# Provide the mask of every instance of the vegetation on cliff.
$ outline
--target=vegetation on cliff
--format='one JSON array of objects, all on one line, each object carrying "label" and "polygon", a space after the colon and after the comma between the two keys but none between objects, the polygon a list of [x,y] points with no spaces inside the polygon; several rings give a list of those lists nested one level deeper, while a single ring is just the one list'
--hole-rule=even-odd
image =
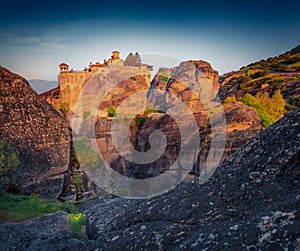
[{"label": "vegetation on cliff", "polygon": [[226,97],[233,96],[237,99],[242,98],[247,93],[248,93],[254,96],[259,92],[267,92],[272,95],[279,89],[287,103],[286,109],[290,110],[300,106],[299,100],[300,92],[300,45],[290,51],[275,57],[271,57],[266,60],[261,60],[243,67],[239,70],[230,72],[223,75],[219,78],[220,88],[219,95],[221,99],[226,100]]}]

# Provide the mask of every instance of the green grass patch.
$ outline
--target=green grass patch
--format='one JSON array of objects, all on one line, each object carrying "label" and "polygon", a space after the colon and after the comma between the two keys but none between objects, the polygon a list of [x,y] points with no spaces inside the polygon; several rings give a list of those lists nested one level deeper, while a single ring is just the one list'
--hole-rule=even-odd
[{"label": "green grass patch", "polygon": [[[74,143],[75,152],[78,162],[85,167],[90,167],[94,168],[98,167],[101,163],[101,160],[97,153],[90,148],[87,144],[87,138],[85,137],[79,137],[78,139],[74,140],[73,145]],[[76,176],[75,178],[75,183],[76,181]]]},{"label": "green grass patch", "polygon": [[20,221],[31,218],[40,216],[48,213],[52,213],[61,210],[61,203],[56,200],[50,200],[39,198],[38,196],[34,195],[27,196],[23,195],[16,195],[2,192],[0,195],[0,220],[5,221]]}]

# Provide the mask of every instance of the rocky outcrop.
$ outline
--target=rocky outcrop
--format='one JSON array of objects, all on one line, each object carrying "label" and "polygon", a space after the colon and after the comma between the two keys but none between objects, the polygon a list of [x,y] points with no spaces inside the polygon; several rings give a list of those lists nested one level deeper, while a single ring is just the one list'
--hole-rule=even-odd
[{"label": "rocky outcrop", "polygon": [[[188,183],[180,185],[167,193],[149,200],[141,201],[137,204],[133,200],[131,206],[125,205],[122,210],[116,206],[116,216],[108,222],[106,213],[101,217],[104,202],[94,205],[92,211],[88,211],[88,222],[87,231],[90,239],[96,239],[87,243],[87,249],[112,250],[123,247],[127,250],[144,250],[148,249],[157,250],[204,250],[277,250],[281,249],[292,250],[299,248],[300,213],[299,209],[300,169],[300,108],[290,113],[243,146],[220,165],[210,180],[204,184]],[[114,203],[119,204],[120,200],[114,199],[109,204],[109,209],[114,210]]]},{"label": "rocky outcrop", "polygon": [[59,196],[62,191],[64,182],[64,176],[69,167],[70,151],[70,131],[67,122],[46,101],[39,97],[37,93],[33,91],[25,79],[1,67],[0,72],[0,140],[9,144],[14,148],[21,163],[21,165],[16,174],[17,178],[16,189],[24,193],[35,193],[45,197],[55,198]]},{"label": "rocky outcrop", "polygon": [[61,88],[57,87],[45,92],[38,94],[44,99],[51,105],[58,110],[59,109],[61,104],[60,99],[60,89]]},{"label": "rocky outcrop", "polygon": [[[199,168],[206,160],[210,150],[211,138],[212,140],[209,111],[211,114],[217,109],[223,109],[220,105],[217,108],[209,106],[218,104],[213,101],[218,89],[217,72],[213,70],[209,64],[203,61],[188,61],[180,64],[180,66],[175,68],[172,73],[159,72],[152,81],[150,88],[147,94],[147,101],[150,106],[155,108],[160,112],[149,114],[143,117],[143,123],[137,125],[136,122],[141,115],[132,118],[132,122],[130,128],[130,137],[131,143],[138,152],[147,152],[151,147],[149,141],[150,134],[156,130],[160,130],[166,136],[167,144],[161,157],[152,163],[146,164],[137,164],[128,160],[119,154],[112,140],[112,119],[104,118],[100,119],[96,122],[95,131],[91,130],[88,123],[84,122],[81,129],[91,135],[96,133],[98,146],[103,157],[112,168],[125,176],[139,178],[149,178],[157,176],[169,169],[177,159],[179,155],[181,146],[181,136],[178,125],[178,121],[173,120],[176,116],[180,118],[181,130],[188,131],[191,123],[191,119],[186,112],[186,108],[191,112],[200,130],[200,150],[197,163],[194,168]],[[221,159],[223,160],[245,143],[251,138],[257,135],[262,129],[259,118],[255,109],[245,106],[241,103],[234,103],[224,107],[224,112],[226,120],[226,126],[225,130],[227,138],[227,142],[225,148],[225,153]],[[139,92],[144,90],[144,86],[139,84],[140,88],[138,90],[133,83],[138,81],[126,80],[122,86],[127,88],[126,94],[122,91],[121,87],[115,88],[100,105],[103,111],[113,104],[114,107],[118,107],[123,101],[135,92]],[[187,106],[173,118],[166,113],[177,104],[176,98]],[[193,175],[187,179],[193,179]],[[196,158],[191,155],[190,158]]]},{"label": "rocky outcrop", "polygon": [[7,222],[0,222],[0,233],[1,237],[0,240],[1,250],[82,250],[83,244],[80,240],[72,238],[72,233],[69,222],[68,216],[66,212],[56,212],[58,213],[51,214],[17,223]]},{"label": "rocky outcrop", "polygon": [[[240,102],[236,102],[223,106],[224,110],[224,114],[226,119],[226,143],[223,155],[221,159],[221,162],[227,158],[233,153],[237,150],[248,141],[264,129],[263,128],[261,122],[256,110],[252,107],[243,105],[244,104]],[[201,167],[201,162],[205,162],[207,157],[210,146],[211,129],[208,125],[200,134],[201,136],[201,142],[200,165]]]}]

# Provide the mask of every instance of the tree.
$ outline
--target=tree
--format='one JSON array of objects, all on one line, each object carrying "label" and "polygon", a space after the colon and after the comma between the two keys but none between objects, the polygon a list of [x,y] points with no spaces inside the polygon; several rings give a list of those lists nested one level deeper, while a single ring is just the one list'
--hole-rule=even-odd
[{"label": "tree", "polygon": [[282,95],[280,90],[277,90],[274,94],[271,100],[272,100],[272,109],[270,110],[270,114],[276,118],[280,117],[284,113],[285,109],[284,108],[286,104],[286,103]]},{"label": "tree", "polygon": [[244,105],[251,106],[255,108],[259,116],[264,127],[268,127],[269,126],[275,122],[275,119],[268,113],[262,108],[260,103],[255,97],[250,94],[246,94],[243,98],[242,100],[244,104]]},{"label": "tree", "polygon": [[141,57],[137,51],[135,54],[136,61],[139,67],[142,63],[142,61]]},{"label": "tree", "polygon": [[267,112],[269,114],[275,119],[279,117],[283,114],[285,109],[284,108],[286,104],[286,103],[282,95],[280,90],[277,90],[271,99],[267,91],[264,93],[258,92],[255,97],[259,102],[263,110]]},{"label": "tree", "polygon": [[259,102],[263,110],[264,110],[268,113],[270,114],[270,112],[272,108],[272,102],[270,97],[268,93],[269,92],[263,92],[265,93],[259,92],[255,95],[255,97]]},{"label": "tree", "polygon": [[140,66],[142,61],[141,58],[141,57],[138,53],[137,51],[135,54],[135,56],[131,51],[126,58],[125,63],[124,61],[125,66]]}]

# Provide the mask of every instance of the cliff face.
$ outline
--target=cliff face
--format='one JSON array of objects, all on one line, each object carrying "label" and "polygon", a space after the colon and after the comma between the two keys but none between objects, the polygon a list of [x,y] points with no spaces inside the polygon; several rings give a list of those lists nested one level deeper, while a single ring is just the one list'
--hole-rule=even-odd
[{"label": "cliff face", "polygon": [[[298,108],[251,140],[230,157],[222,163],[209,181],[202,185],[190,183],[182,184],[165,194],[145,201],[132,201],[127,206],[128,200],[122,199],[116,199],[109,202],[100,201],[86,211],[88,218],[87,232],[90,239],[96,239],[88,244],[88,249],[116,249],[122,246],[129,250],[134,250],[146,248],[157,250],[192,250],[242,250],[246,249],[269,250],[296,250],[299,246],[300,223],[299,219],[300,159],[300,111]],[[116,211],[108,210],[103,212],[103,207],[107,207],[108,203],[110,208]],[[112,214],[112,220],[106,220]]]},{"label": "cliff face", "polygon": [[[211,104],[215,96],[218,89],[218,85],[217,81],[218,75],[209,64],[203,61],[190,61],[181,63],[170,75],[158,73],[153,80],[147,95],[147,100],[149,105],[163,112],[139,116],[132,118],[130,129],[130,140],[135,150],[143,153],[149,151],[151,147],[149,140],[149,136],[156,130],[162,131],[166,138],[167,143],[163,153],[158,159],[151,163],[147,164],[137,164],[128,160],[121,156],[115,147],[111,137],[113,133],[111,130],[112,121],[106,118],[100,119],[95,123],[96,135],[98,146],[105,160],[109,163],[112,168],[125,176],[139,178],[149,178],[158,176],[168,170],[175,162],[178,158],[182,146],[180,130],[177,123],[176,118],[180,117],[181,130],[188,131],[192,122],[187,112],[187,108],[192,113],[196,123],[199,127],[200,139],[199,151],[196,155],[186,156],[184,160],[193,162],[195,157],[198,159],[195,165],[196,169],[201,169],[207,159],[210,150],[212,137],[210,125],[210,118],[208,113],[220,108],[210,108],[206,103]],[[221,159],[221,162],[250,139],[258,134],[262,129],[260,120],[255,109],[245,106],[241,103],[235,103],[224,106],[224,113],[226,120],[226,128],[225,128],[227,139],[225,143],[225,152]],[[129,83],[124,93],[124,84],[109,94],[105,100],[100,106],[106,109],[112,104],[116,107],[124,100],[135,92],[144,91],[146,86],[139,83],[139,88],[132,90],[135,86],[134,83]],[[187,106],[181,111],[178,111],[174,118],[166,113],[176,105],[178,99]],[[193,179],[193,175],[201,170],[195,170],[186,178],[189,180]],[[143,122],[137,125],[136,121],[142,117]],[[220,153],[223,149],[214,149]],[[81,129],[86,130],[86,126]]]},{"label": "cliff face", "polygon": [[17,189],[24,193],[35,193],[45,197],[49,197],[54,198],[59,196],[63,188],[64,174],[68,171],[70,155],[70,132],[67,122],[45,101],[34,91],[31,88],[25,79],[1,67],[0,72],[0,140],[10,144],[15,150],[21,162],[21,166],[18,170],[17,177]]}]

